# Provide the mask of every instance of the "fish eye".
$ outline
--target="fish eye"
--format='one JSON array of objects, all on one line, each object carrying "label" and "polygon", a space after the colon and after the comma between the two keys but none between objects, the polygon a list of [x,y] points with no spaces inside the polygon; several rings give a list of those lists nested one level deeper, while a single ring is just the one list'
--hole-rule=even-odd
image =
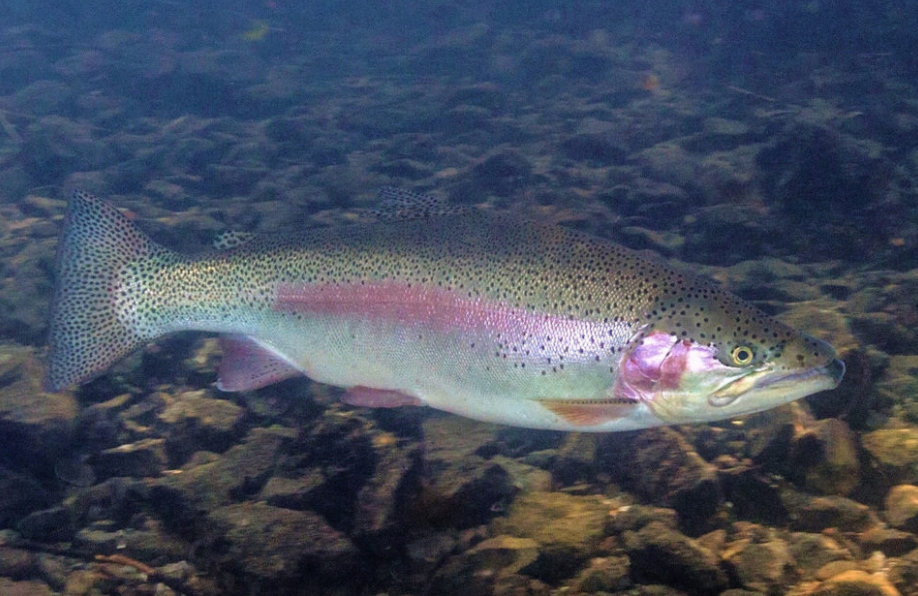
[{"label": "fish eye", "polygon": [[753,350],[747,346],[742,345],[734,347],[731,353],[731,358],[734,364],[741,366],[748,365],[753,361],[754,355]]}]

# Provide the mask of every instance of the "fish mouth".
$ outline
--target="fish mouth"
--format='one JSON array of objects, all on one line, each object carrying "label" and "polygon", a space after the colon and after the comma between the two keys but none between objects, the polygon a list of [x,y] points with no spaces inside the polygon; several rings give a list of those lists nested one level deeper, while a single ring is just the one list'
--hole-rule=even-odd
[{"label": "fish mouth", "polygon": [[746,375],[734,380],[711,394],[708,399],[709,404],[715,407],[723,407],[731,404],[744,395],[751,393],[757,394],[761,397],[770,397],[785,394],[786,402],[818,392],[833,389],[838,386],[844,376],[846,369],[844,362],[836,358],[825,365],[803,369],[783,374],[776,374],[774,365],[770,364],[759,368]]},{"label": "fish mouth", "polygon": [[757,380],[754,387],[758,389],[762,389],[778,385],[783,385],[787,383],[794,383],[805,382],[813,379],[826,380],[830,382],[828,389],[836,388],[841,381],[845,373],[846,369],[844,362],[839,359],[835,358],[827,364],[822,366],[805,369],[784,375],[776,376],[767,376]]}]

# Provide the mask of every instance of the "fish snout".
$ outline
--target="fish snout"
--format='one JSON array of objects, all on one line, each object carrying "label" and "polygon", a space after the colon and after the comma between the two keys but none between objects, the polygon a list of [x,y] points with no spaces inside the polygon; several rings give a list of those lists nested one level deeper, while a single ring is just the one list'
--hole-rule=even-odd
[{"label": "fish snout", "polygon": [[803,344],[801,347],[804,352],[810,352],[806,356],[811,356],[818,361],[824,361],[827,365],[832,361],[837,359],[837,355],[833,346],[828,342],[805,333],[800,333],[800,338]]},{"label": "fish snout", "polygon": [[836,386],[840,383],[844,376],[846,371],[846,367],[843,361],[837,358],[836,358],[824,367],[829,377],[835,381]]},{"label": "fish snout", "polygon": [[[811,336],[804,333],[800,334],[805,346],[805,350],[818,362],[822,361],[825,364],[817,365],[817,369],[821,369],[824,374],[834,382],[834,386],[837,386],[843,378],[846,371],[846,367],[843,361],[837,357],[836,351],[832,345],[825,341]],[[810,365],[815,364],[811,361]]]}]

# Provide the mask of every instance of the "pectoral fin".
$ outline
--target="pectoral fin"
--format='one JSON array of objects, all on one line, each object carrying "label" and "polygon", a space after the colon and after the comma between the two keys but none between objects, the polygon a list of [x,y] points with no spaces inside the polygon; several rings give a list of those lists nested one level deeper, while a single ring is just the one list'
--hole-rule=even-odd
[{"label": "pectoral fin", "polygon": [[593,426],[628,416],[639,402],[627,400],[592,402],[583,401],[543,399],[539,401],[544,407],[560,417],[571,425],[584,427]]}]

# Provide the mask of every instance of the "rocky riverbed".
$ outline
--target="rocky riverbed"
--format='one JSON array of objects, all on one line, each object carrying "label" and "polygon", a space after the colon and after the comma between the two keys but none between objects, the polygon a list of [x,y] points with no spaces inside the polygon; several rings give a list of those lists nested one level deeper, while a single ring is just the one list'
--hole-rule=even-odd
[{"label": "rocky riverbed", "polygon": [[[638,20],[616,24],[599,18],[605,10],[588,2],[579,14],[535,10],[519,21],[503,13],[440,5],[415,28],[357,26],[343,42],[333,19],[313,22],[279,8],[182,20],[162,3],[151,3],[142,26],[93,21],[81,36],[36,18],[0,28],[0,593],[19,596],[324,594],[639,595],[918,595],[918,202],[918,114],[913,73],[891,53],[804,51],[774,60],[755,47],[723,48],[713,21],[676,13],[676,41],[650,34]],[[707,275],[767,311],[834,344],[849,368],[840,388],[742,421],[607,435],[566,434],[499,427],[419,409],[374,411],[341,405],[338,390],[298,379],[246,394],[222,394],[214,388],[219,351],[214,338],[184,334],[156,343],[83,388],[50,394],[42,386],[44,343],[56,242],[68,192],[77,186],[108,197],[165,245],[197,251],[225,228],[269,233],[346,224],[372,205],[377,187],[391,184],[438,193],[459,204],[512,210],[607,237]],[[777,6],[766,3],[741,26],[770,28]],[[744,60],[744,76],[723,73],[724,61]]]}]

